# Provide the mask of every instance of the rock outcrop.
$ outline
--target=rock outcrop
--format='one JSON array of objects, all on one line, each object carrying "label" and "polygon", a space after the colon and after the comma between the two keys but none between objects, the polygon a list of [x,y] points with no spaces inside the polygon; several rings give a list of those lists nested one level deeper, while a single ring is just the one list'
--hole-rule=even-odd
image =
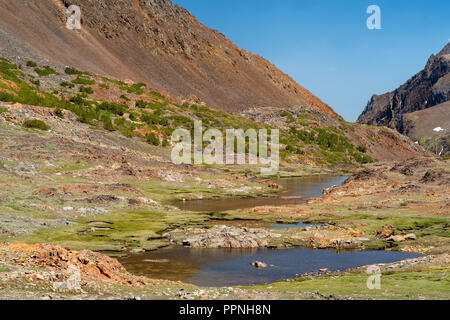
[{"label": "rock outcrop", "polygon": [[[431,56],[425,68],[396,90],[382,95],[374,95],[357,121],[361,123],[382,126],[386,126],[395,129],[404,134],[408,134],[411,124],[405,123],[405,115],[414,112],[431,108],[450,100],[450,43],[443,48],[439,54]],[[440,121],[448,120],[450,112],[446,112],[447,119],[440,119]]]},{"label": "rock outcrop", "polygon": [[174,231],[172,235],[172,240],[181,244],[187,247],[196,248],[261,248],[267,246],[271,237],[280,237],[280,235],[271,233],[263,229],[236,228],[223,225],[219,225],[207,230],[201,229],[192,229],[188,230],[189,238],[181,238],[177,237],[177,230]]}]

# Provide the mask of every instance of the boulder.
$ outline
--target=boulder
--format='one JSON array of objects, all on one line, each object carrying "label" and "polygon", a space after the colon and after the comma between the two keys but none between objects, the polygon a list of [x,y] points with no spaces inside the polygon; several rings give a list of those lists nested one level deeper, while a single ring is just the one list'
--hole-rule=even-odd
[{"label": "boulder", "polygon": [[260,261],[256,261],[251,264],[251,265],[256,268],[259,269],[263,268],[267,268],[268,265],[265,263]]}]

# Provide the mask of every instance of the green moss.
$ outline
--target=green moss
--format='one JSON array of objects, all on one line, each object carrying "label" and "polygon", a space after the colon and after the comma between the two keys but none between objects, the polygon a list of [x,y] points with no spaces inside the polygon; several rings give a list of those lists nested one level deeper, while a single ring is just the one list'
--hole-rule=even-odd
[{"label": "green moss", "polygon": [[449,266],[438,266],[431,266],[411,268],[405,270],[397,271],[383,272],[381,278],[381,290],[368,290],[367,285],[368,275],[362,272],[349,272],[310,279],[300,278],[293,281],[285,281],[263,286],[246,287],[246,289],[254,289],[287,294],[297,292],[318,292],[325,296],[345,296],[360,299],[404,300],[405,299],[439,299],[448,300],[450,297],[450,292],[448,289],[448,280],[446,275],[450,270]]}]

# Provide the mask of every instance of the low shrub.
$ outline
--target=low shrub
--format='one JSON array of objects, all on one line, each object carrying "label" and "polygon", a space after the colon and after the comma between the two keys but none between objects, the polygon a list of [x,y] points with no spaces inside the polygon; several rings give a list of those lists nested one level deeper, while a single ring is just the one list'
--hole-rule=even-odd
[{"label": "low shrub", "polygon": [[35,62],[31,61],[27,61],[26,66],[34,68],[38,66],[37,65]]},{"label": "low shrub", "polygon": [[59,73],[55,71],[55,70],[48,66],[45,66],[44,69],[35,68],[34,70],[38,75],[42,77],[52,75],[50,74],[59,75]]},{"label": "low shrub", "polygon": [[94,85],[96,83],[95,81],[91,79],[78,76],[75,80],[72,81],[73,84],[88,85]]},{"label": "low shrub", "polygon": [[160,144],[160,140],[158,136],[154,133],[153,132],[151,133],[146,135],[145,138],[148,143],[155,146],[159,146]]},{"label": "low shrub", "polygon": [[90,87],[80,86],[79,91],[82,93],[93,94],[94,92],[92,88]]},{"label": "low shrub", "polygon": [[46,131],[49,130],[50,127],[44,122],[40,120],[35,119],[33,120],[26,120],[23,125],[24,127],[29,128],[33,128],[42,130]]}]

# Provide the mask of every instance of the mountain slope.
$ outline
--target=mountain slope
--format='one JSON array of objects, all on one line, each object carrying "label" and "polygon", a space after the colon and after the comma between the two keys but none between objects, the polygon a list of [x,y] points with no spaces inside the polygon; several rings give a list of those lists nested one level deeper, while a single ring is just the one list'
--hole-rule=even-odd
[{"label": "mountain slope", "polygon": [[[219,32],[209,29],[197,21],[189,12],[168,0],[79,0],[75,1],[57,0],[5,0],[0,2],[0,52],[4,57],[17,58],[24,62],[29,59],[45,64],[62,67],[68,65],[99,74],[109,75],[123,80],[130,79],[147,83],[155,90],[163,93],[178,102],[198,103],[202,101],[210,105],[230,111],[235,111],[257,106],[274,106],[299,105],[310,106],[330,114],[337,115],[332,109],[266,60],[239,48]],[[80,5],[82,12],[82,29],[74,31],[65,28],[66,18],[64,11],[71,4]]]},{"label": "mountain slope", "polygon": [[[396,129],[401,133],[407,133],[407,126],[404,122],[404,115],[413,112],[427,109],[450,100],[450,42],[442,50],[438,55],[432,55],[429,60],[425,68],[396,90],[382,95],[374,95],[357,121],[360,123],[374,125],[387,126]],[[450,111],[445,115],[450,118]]]}]

